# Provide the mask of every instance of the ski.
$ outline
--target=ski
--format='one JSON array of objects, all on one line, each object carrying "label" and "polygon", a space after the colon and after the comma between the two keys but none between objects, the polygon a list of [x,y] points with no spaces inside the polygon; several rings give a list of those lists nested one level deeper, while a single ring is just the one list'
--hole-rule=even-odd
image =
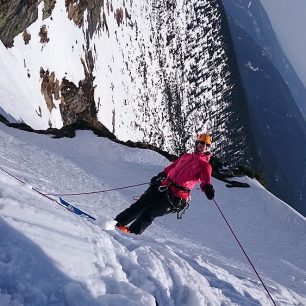
[{"label": "ski", "polygon": [[60,204],[68,210],[75,214],[79,216],[84,216],[94,220],[97,220],[92,216],[90,215],[78,208],[64,200],[62,197],[59,197],[60,201]]}]

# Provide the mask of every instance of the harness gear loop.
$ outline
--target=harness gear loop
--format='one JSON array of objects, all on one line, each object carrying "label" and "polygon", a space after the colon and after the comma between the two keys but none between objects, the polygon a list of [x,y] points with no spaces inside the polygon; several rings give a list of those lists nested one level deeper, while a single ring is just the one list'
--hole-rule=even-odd
[{"label": "harness gear loop", "polygon": [[[167,199],[170,204],[171,204],[172,208],[172,212],[176,212],[177,216],[177,219],[182,219],[182,215],[185,214],[186,211],[189,207],[189,203],[191,199],[190,195],[186,201],[178,197],[173,196],[173,197],[171,197],[171,193],[168,189],[167,194]],[[174,202],[174,197],[180,201],[177,202]]]},{"label": "harness gear loop", "polygon": [[182,219],[183,213],[184,215],[186,211],[189,207],[189,203],[187,201],[186,204],[184,208],[180,211],[177,211],[177,217],[178,221],[180,219]]},{"label": "harness gear loop", "polygon": [[164,185],[166,186],[159,186],[158,189],[159,192],[164,192],[168,190],[168,185]]}]

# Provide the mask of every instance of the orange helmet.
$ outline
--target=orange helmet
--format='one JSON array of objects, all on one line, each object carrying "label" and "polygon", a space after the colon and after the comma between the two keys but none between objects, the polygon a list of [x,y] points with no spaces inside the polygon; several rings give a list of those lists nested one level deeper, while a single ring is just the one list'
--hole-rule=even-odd
[{"label": "orange helmet", "polygon": [[200,141],[205,142],[209,147],[211,144],[211,136],[207,134],[199,134],[197,137],[196,141]]}]

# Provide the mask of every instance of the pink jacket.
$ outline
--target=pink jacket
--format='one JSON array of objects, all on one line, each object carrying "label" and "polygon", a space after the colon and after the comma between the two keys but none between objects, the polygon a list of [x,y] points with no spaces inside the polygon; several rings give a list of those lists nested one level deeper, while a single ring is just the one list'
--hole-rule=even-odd
[{"label": "pink jacket", "polygon": [[[192,153],[186,153],[172,163],[163,170],[167,174],[167,178],[162,182],[163,187],[168,184],[170,178],[170,181],[175,183],[190,190],[199,182],[201,188],[207,183],[211,183],[212,166],[208,163],[212,154],[201,154],[197,152]],[[174,186],[175,185],[170,185],[169,189],[174,195],[183,199],[187,200],[189,196],[189,193]]]}]

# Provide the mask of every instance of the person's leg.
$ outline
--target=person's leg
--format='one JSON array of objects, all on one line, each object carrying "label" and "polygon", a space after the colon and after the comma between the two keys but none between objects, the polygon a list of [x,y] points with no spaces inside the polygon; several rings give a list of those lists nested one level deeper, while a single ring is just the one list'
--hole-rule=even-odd
[{"label": "person's leg", "polygon": [[152,203],[156,202],[157,201],[162,197],[161,193],[155,190],[149,190],[151,191],[145,193],[141,196],[139,200],[138,200],[129,207],[116,216],[114,220],[118,222],[120,225],[125,226],[129,224],[131,222],[136,219],[141,212],[152,205]]},{"label": "person's leg", "polygon": [[148,207],[139,214],[137,218],[129,227],[129,231],[132,233],[136,234],[140,234],[152,223],[155,218],[159,216],[163,216],[165,214],[170,212],[172,208],[171,204],[168,202],[167,198],[163,193],[163,198],[156,202],[152,203],[152,205]]}]

